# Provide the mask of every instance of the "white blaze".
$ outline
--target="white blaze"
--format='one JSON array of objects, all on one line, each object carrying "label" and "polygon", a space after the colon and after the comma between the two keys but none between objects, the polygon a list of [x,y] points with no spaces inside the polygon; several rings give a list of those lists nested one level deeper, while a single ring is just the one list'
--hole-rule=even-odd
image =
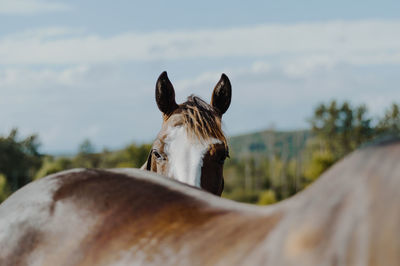
[{"label": "white blaze", "polygon": [[201,170],[203,163],[203,158],[208,149],[211,144],[220,143],[222,142],[214,138],[208,141],[202,141],[189,138],[186,129],[182,126],[169,128],[165,142],[165,151],[168,157],[169,169],[168,176],[179,181],[193,186],[200,187],[201,183]]}]

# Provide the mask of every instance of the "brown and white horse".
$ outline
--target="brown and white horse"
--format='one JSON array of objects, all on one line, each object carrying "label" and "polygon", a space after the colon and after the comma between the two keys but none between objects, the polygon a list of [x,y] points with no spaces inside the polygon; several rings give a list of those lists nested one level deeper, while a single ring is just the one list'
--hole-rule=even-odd
[{"label": "brown and white horse", "polygon": [[400,141],[365,148],[355,152],[334,166],[309,188],[290,199],[269,207],[258,207],[233,202],[149,172],[134,169],[116,170],[99,170],[77,169],[55,174],[29,184],[10,196],[0,207],[0,264],[17,266],[30,265],[50,266],[93,265],[266,265],[274,266],[287,265],[305,266],[346,265],[399,266],[400,260]]},{"label": "brown and white horse", "polygon": [[231,84],[227,76],[224,73],[214,89],[210,105],[199,98],[195,96],[191,96],[182,104],[178,105],[175,100],[175,92],[172,84],[168,78],[167,73],[163,72],[159,77],[156,84],[155,96],[158,107],[163,115],[163,121],[162,128],[154,142],[146,164],[142,168],[199,188],[201,188],[216,195],[221,195],[224,186],[223,173],[223,165],[225,160],[229,155],[227,141],[221,129],[221,121],[222,115],[228,110],[231,100]]}]

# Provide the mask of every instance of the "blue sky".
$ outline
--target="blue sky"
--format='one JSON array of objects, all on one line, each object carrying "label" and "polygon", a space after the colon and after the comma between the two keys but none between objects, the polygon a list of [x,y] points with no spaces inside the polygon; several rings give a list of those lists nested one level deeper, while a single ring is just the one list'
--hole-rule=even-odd
[{"label": "blue sky", "polygon": [[400,1],[150,1],[86,1],[0,0],[0,134],[6,134],[12,127],[18,127],[23,135],[37,133],[42,143],[42,151],[54,153],[75,151],[84,138],[90,138],[98,149],[121,147],[131,142],[150,142],[156,135],[161,125],[161,116],[154,101],[154,85],[159,74],[166,69],[175,87],[178,103],[193,93],[209,101],[213,87],[223,71],[231,79],[233,87],[232,105],[223,118],[226,134],[234,135],[267,128],[271,126],[282,130],[305,128],[315,105],[332,99],[349,100],[354,104],[365,103],[374,115],[379,115],[393,102],[400,102],[400,91],[398,87],[400,80]]}]

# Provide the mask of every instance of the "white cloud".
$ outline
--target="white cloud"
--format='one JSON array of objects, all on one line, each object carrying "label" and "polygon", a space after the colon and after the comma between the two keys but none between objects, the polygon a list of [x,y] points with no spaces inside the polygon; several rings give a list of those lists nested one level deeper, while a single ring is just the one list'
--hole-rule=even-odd
[{"label": "white cloud", "polygon": [[[48,151],[73,151],[84,138],[90,137],[99,148],[104,146],[117,147],[132,140],[151,141],[158,131],[161,123],[161,115],[154,102],[154,89],[155,77],[151,75],[144,75],[145,84],[141,83],[143,72],[126,75],[135,72],[124,67],[108,66],[77,65],[53,69],[49,67],[37,69],[15,67],[7,70],[0,70],[0,121],[2,121],[2,130],[18,126],[25,134],[37,132],[44,144],[43,148]],[[374,114],[382,114],[392,101],[400,102],[400,91],[395,87],[400,81],[400,76],[386,73],[396,73],[397,66],[379,66],[373,69],[351,65],[339,65],[326,68],[311,67],[304,75],[294,75],[286,70],[285,65],[270,66],[269,62],[258,61],[238,67],[223,67],[215,71],[205,71],[189,78],[186,74],[177,79],[171,71],[172,82],[177,90],[178,103],[191,93],[199,94],[204,100],[209,100],[214,86],[223,71],[231,78],[233,89],[233,97],[231,106],[223,118],[227,133],[231,135],[262,129],[273,123],[280,129],[307,128],[306,118],[311,116],[313,109],[318,102],[334,99],[343,100],[351,100],[353,104],[366,103]]]},{"label": "white cloud", "polygon": [[194,87],[197,87],[202,86],[206,84],[212,83],[216,84],[219,79],[221,72],[205,72],[193,78],[190,78],[179,80],[176,82],[174,82],[174,87],[177,92],[186,92]]},{"label": "white cloud", "polygon": [[56,70],[49,68],[38,70],[32,70],[28,68],[8,68],[0,71],[0,88],[5,90],[6,89],[15,89],[34,88],[46,86],[47,87],[52,85],[63,86],[79,85],[82,86],[89,71],[88,66],[82,65],[78,65],[76,66],[67,68],[60,70]]},{"label": "white cloud", "polygon": [[395,74],[397,67],[392,65],[376,65],[371,69],[362,65],[356,64],[332,62],[316,57],[309,60],[298,60],[291,63],[287,62],[271,66],[268,62],[256,61],[252,64],[237,68],[223,69],[213,72],[205,72],[191,78],[186,79],[176,82],[181,87],[190,87],[186,92],[199,91],[201,96],[206,99],[210,99],[211,86],[215,84],[221,72],[227,72],[233,86],[233,95],[232,104],[224,119],[229,133],[236,134],[266,128],[270,124],[275,124],[281,129],[308,128],[306,119],[312,116],[313,108],[320,102],[327,102],[334,99],[341,101],[348,100],[354,105],[366,104],[374,117],[382,115],[384,110],[389,107],[392,102],[400,102],[400,90],[397,89],[397,85],[400,81],[400,76]]},{"label": "white cloud", "polygon": [[[224,116],[229,135],[264,128],[273,122],[279,128],[291,129],[307,126],[305,119],[311,115],[316,103],[333,99],[349,99],[355,104],[366,103],[374,114],[379,114],[393,101],[400,101],[400,90],[394,87],[400,82],[397,72],[400,61],[400,21],[348,21],[278,25],[269,25],[221,30],[158,32],[143,34],[128,32],[108,37],[103,37],[88,33],[81,29],[60,28],[56,27],[19,32],[0,38],[0,118],[3,128],[18,126],[26,133],[38,132],[47,150],[64,150],[73,149],[87,136],[102,145],[114,147],[133,140],[149,140],[156,134],[161,122],[161,117],[154,101],[154,85],[158,69],[166,67],[177,92],[178,102],[182,102],[189,93],[197,93],[207,101],[222,72],[228,74],[233,86],[232,106]],[[181,69],[193,63],[194,68]]]},{"label": "white cloud", "polygon": [[16,41],[25,41],[28,39],[36,39],[45,40],[59,38],[64,38],[72,36],[77,36],[81,35],[85,33],[85,30],[82,28],[54,27],[50,27],[35,29],[29,29],[21,32],[17,32],[10,34],[5,38],[10,39],[12,39]]},{"label": "white cloud", "polygon": [[136,33],[129,32],[107,37],[102,37],[95,34],[70,34],[66,37],[60,33],[50,38],[42,33],[21,35],[17,37],[13,35],[3,37],[0,41],[0,64],[80,64],[114,62],[132,61],[163,60],[168,59],[177,60],[182,59],[263,56],[276,56],[282,60],[286,56],[303,58],[307,61],[308,67],[318,64],[330,64],[337,62],[341,62],[361,65],[368,64],[400,64],[400,21],[379,20],[366,20],[364,21],[341,21],[282,25],[276,24],[217,30],[177,31],[168,32]]},{"label": "white cloud", "polygon": [[9,14],[16,15],[14,14],[22,15],[42,13],[46,12],[65,11],[69,10],[71,8],[66,4],[62,3],[53,1],[45,0],[0,0],[0,14]]}]

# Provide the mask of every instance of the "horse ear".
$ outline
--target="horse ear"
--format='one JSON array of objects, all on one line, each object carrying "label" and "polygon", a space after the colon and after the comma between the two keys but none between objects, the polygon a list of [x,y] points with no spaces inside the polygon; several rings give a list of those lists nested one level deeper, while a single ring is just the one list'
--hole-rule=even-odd
[{"label": "horse ear", "polygon": [[166,115],[170,115],[174,110],[178,108],[178,105],[176,104],[175,97],[175,92],[172,84],[168,78],[167,73],[165,70],[159,77],[156,84],[155,95],[156,100],[158,107],[162,113]]},{"label": "horse ear", "polygon": [[231,89],[231,84],[228,78],[225,74],[222,74],[220,79],[216,85],[213,92],[211,101],[211,105],[218,113],[221,116],[226,112],[230,105],[231,101],[232,90]]}]

